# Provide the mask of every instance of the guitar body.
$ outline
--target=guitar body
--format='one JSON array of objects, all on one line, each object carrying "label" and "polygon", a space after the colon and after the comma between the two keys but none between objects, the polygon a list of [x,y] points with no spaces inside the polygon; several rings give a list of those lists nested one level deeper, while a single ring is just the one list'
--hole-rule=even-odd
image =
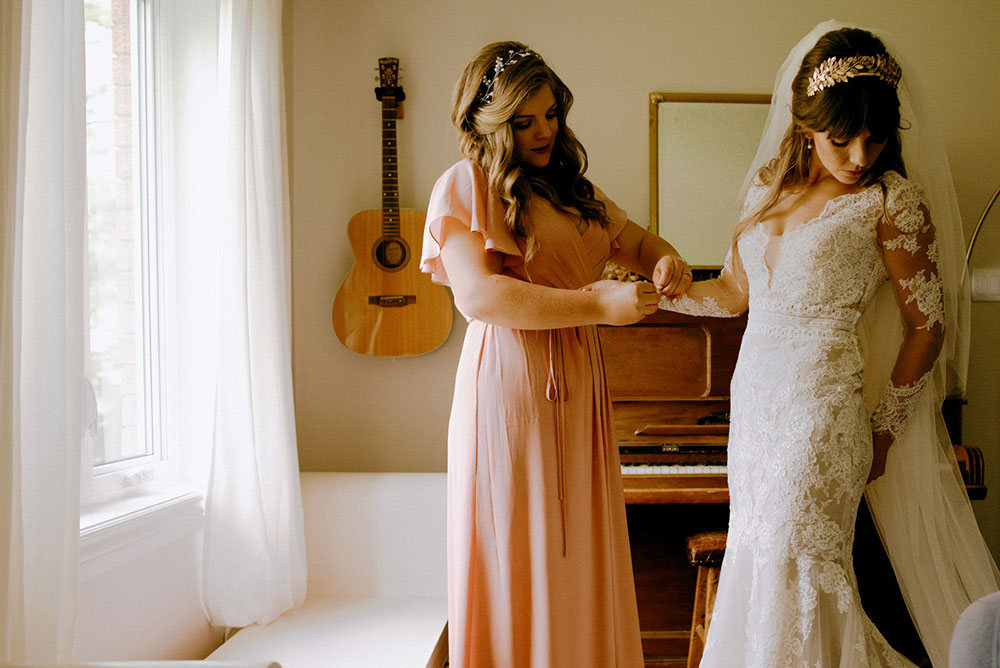
[{"label": "guitar body", "polygon": [[363,211],[354,215],[348,223],[348,235],[355,261],[351,271],[338,291],[333,306],[333,325],[339,340],[348,348],[360,354],[397,357],[422,354],[437,348],[445,341],[451,329],[453,312],[447,288],[433,283],[429,275],[419,270],[420,249],[418,244],[422,241],[425,213],[404,209],[399,211],[399,234],[385,235],[382,228],[382,212],[378,210]]}]

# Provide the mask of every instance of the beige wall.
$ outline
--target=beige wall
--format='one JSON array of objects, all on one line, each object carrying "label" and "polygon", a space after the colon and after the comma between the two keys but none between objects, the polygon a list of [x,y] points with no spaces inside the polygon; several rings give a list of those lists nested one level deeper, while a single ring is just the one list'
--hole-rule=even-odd
[{"label": "beige wall", "polygon": [[[790,47],[820,20],[835,18],[887,30],[906,45],[943,119],[961,207],[969,231],[1000,178],[1000,85],[1000,6],[996,0],[914,0],[908,3],[866,0],[839,3],[762,0],[755,2],[641,0],[636,2],[515,0],[432,0],[376,3],[339,0],[286,0],[286,59],[293,226],[294,380],[301,469],[308,471],[444,471],[447,421],[464,323],[459,317],[448,341],[440,349],[420,357],[382,360],[349,352],[335,338],[330,317],[333,297],[354,262],[346,236],[346,223],[355,212],[380,207],[379,106],[373,94],[377,58],[394,55],[402,60],[406,117],[398,122],[401,206],[423,210],[435,178],[459,157],[448,119],[451,88],[465,62],[483,43],[518,38],[539,51],[573,90],[577,101],[569,120],[590,153],[590,177],[642,224],[648,221],[648,155],[647,94],[652,91],[769,93],[777,70]],[[986,450],[991,496],[976,507],[995,554],[1000,541],[1000,393],[1000,303],[974,305],[973,368],[965,419],[965,441]],[[997,209],[975,255],[974,265],[1000,267],[1000,213]]]}]

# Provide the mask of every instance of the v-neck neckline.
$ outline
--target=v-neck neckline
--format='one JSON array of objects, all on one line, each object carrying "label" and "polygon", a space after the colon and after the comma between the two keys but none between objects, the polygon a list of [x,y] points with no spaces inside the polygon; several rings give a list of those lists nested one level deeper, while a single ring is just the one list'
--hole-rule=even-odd
[{"label": "v-neck neckline", "polygon": [[[808,226],[826,217],[833,204],[840,200],[867,194],[877,184],[873,184],[854,192],[843,193],[827,200],[817,215],[798,224],[791,228],[785,230],[780,234],[770,234],[761,222],[758,226],[765,238],[765,242],[762,259],[767,275],[767,289],[769,294],[772,288],[773,277],[783,255],[786,236]],[[773,265],[768,262],[768,252],[772,245],[776,246]]]},{"label": "v-neck neckline", "polygon": [[[797,224],[790,228],[786,228],[781,234],[772,234],[765,229],[764,232],[768,237],[781,238],[814,222],[825,217],[834,203],[840,200],[861,195],[866,193],[874,186],[868,186],[860,190],[853,192],[842,193],[827,200],[816,215]],[[764,221],[761,224],[762,230]]]}]

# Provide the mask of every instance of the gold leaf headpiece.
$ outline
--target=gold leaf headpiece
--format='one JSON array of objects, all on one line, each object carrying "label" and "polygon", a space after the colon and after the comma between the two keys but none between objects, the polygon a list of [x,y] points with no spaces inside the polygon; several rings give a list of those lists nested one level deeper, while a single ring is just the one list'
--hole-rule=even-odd
[{"label": "gold leaf headpiece", "polygon": [[831,57],[822,62],[813,72],[809,80],[806,96],[811,97],[820,91],[858,76],[874,76],[894,87],[898,84],[901,74],[899,65],[886,53],[876,55],[859,55],[843,58]]}]

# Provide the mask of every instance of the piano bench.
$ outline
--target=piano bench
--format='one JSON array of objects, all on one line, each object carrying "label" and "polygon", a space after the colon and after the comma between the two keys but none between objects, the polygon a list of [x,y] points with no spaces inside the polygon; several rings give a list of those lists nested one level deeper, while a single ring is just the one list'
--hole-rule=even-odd
[{"label": "piano bench", "polygon": [[702,658],[708,629],[711,621],[722,560],[725,552],[727,535],[725,531],[710,531],[691,535],[686,538],[686,554],[691,565],[698,567],[687,664],[688,668],[697,668]]}]

